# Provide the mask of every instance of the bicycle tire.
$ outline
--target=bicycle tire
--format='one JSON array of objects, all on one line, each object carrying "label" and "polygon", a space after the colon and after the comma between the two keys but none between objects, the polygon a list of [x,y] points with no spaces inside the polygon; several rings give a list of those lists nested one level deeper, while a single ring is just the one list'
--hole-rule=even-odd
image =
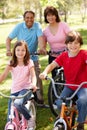
[{"label": "bicycle tire", "polygon": [[[54,103],[56,99],[55,95],[54,95],[53,88],[52,88],[52,83],[51,82],[48,89],[48,103],[49,103],[50,109],[53,114],[53,115],[57,117],[60,111],[58,110],[56,105],[54,106],[53,104],[56,104]],[[64,87],[64,85],[58,85],[58,84],[56,84],[56,90],[58,95],[60,95]],[[60,83],[64,83],[65,81],[64,80],[61,80],[61,75],[59,75],[54,78],[55,83],[61,82]],[[55,106],[56,106],[56,109],[55,109]]]},{"label": "bicycle tire", "polygon": [[25,105],[28,110],[29,110],[30,114],[31,115],[35,117],[36,120],[36,109],[34,100],[32,99],[33,100],[29,100],[26,105]]},{"label": "bicycle tire", "polygon": [[64,125],[62,123],[58,123],[53,129],[54,130],[65,130]]},{"label": "bicycle tire", "polygon": [[10,123],[12,122],[8,122],[5,127],[5,130],[17,130],[17,126],[16,126],[15,122]]},{"label": "bicycle tire", "polygon": [[74,112],[72,118],[72,126],[76,125],[75,124],[77,114]]}]

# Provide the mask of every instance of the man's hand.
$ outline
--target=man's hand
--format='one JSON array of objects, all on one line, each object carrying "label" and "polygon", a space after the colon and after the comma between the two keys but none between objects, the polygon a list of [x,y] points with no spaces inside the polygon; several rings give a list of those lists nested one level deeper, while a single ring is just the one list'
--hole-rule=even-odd
[{"label": "man's hand", "polygon": [[43,48],[44,49],[40,49],[37,51],[39,54],[46,55],[47,55],[47,50]]}]

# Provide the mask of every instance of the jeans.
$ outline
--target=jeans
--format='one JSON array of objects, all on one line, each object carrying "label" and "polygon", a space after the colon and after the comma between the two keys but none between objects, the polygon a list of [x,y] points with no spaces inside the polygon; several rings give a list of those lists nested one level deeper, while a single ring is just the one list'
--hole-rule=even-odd
[{"label": "jeans", "polygon": [[[22,115],[26,118],[25,119],[29,120],[31,116],[30,115],[28,110],[25,106],[25,104],[30,98],[32,94],[33,93],[30,93],[23,98],[19,99],[15,99],[14,104],[14,105],[21,114],[24,114]],[[23,95],[29,90],[26,89],[24,89],[20,91],[12,94],[10,95],[19,96]],[[11,98],[8,103],[8,114],[7,119],[9,122],[9,118],[11,106],[11,100],[12,102]]]},{"label": "jeans", "polygon": [[44,101],[43,98],[43,88],[42,81],[39,77],[40,71],[40,65],[38,61],[34,61],[35,69],[37,80],[37,87],[41,90],[37,91],[36,90],[37,99],[41,100],[39,101]]},{"label": "jeans", "polygon": [[[77,99],[76,103],[78,111],[78,117],[77,121],[80,123],[84,122],[86,118],[87,114],[87,88],[81,88],[77,93]],[[74,91],[71,89],[67,87],[64,87],[64,88],[61,94],[61,97],[68,97],[72,95]],[[55,102],[59,110],[61,108],[62,100],[58,99],[55,101]]]}]

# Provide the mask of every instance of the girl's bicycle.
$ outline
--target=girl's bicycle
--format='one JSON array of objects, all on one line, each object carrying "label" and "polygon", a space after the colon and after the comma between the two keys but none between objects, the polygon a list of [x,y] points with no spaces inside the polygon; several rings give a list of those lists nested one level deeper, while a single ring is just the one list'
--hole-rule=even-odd
[{"label": "girl's bicycle", "polygon": [[[77,89],[72,95],[71,97],[63,98],[60,97],[60,94],[59,96],[56,90],[56,84],[61,85],[69,85],[67,86],[71,85],[73,86],[73,84],[69,84],[61,83],[58,82],[57,84],[54,80],[54,79],[47,77],[48,78],[46,79],[51,81],[51,85],[55,96],[57,99],[61,99],[63,101],[62,104],[61,109],[59,115],[56,120],[54,124],[54,129],[52,130],[74,130],[77,126],[78,124],[76,120],[77,120],[78,113],[75,101],[77,100],[75,100],[76,96],[77,93],[83,85],[87,84],[87,82],[82,82]],[[69,105],[66,105],[66,101],[70,101]],[[87,123],[87,121],[86,121],[82,123]],[[79,85],[74,85],[74,86],[78,86]],[[87,130],[87,127],[86,128]]]},{"label": "girl's bicycle", "polygon": [[24,117],[23,115],[19,113],[14,105],[14,101],[15,99],[19,99],[24,97],[29,94],[30,98],[26,103],[25,105],[29,111],[31,115],[33,115],[35,118],[36,120],[36,110],[34,102],[34,96],[31,89],[30,91],[29,89],[29,91],[24,94],[25,95],[19,96],[10,96],[6,95],[1,92],[0,91],[0,95],[6,98],[8,98],[12,99],[11,106],[10,114],[9,117],[9,121],[6,123],[5,128],[4,130],[28,130],[29,129],[28,126],[28,122]]}]

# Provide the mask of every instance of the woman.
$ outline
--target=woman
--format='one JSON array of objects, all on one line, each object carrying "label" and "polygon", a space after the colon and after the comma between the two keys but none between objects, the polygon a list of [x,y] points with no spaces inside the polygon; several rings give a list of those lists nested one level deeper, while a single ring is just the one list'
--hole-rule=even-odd
[{"label": "woman", "polygon": [[[57,56],[58,55],[65,50],[66,50],[66,48],[65,39],[67,34],[70,30],[69,26],[64,22],[61,22],[58,12],[56,8],[52,6],[48,6],[44,11],[44,18],[45,22],[49,24],[45,29],[43,32],[44,40],[45,40],[45,44],[46,44],[48,43],[50,47],[50,51],[53,52],[54,52],[54,54],[50,54],[49,58],[48,60],[50,64]],[[52,72],[52,77],[55,77],[56,73],[55,71],[57,70],[55,68]]]}]

